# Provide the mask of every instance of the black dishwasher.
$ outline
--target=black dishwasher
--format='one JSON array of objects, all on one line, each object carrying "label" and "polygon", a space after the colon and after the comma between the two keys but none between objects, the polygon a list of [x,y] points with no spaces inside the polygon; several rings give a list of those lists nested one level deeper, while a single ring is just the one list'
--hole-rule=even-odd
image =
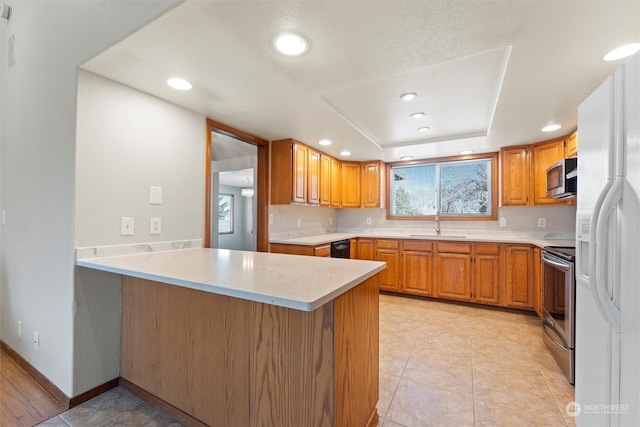
[{"label": "black dishwasher", "polygon": [[344,240],[336,241],[331,243],[331,257],[336,258],[350,258],[350,242],[349,238]]}]

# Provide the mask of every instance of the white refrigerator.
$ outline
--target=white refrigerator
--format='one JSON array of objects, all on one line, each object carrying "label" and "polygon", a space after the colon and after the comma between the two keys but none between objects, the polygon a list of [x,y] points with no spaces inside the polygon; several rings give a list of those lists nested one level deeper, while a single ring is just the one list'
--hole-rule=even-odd
[{"label": "white refrigerator", "polygon": [[578,107],[578,182],[576,236],[576,275],[575,404],[573,408],[578,426],[640,426],[640,163],[640,52],[629,59]]}]

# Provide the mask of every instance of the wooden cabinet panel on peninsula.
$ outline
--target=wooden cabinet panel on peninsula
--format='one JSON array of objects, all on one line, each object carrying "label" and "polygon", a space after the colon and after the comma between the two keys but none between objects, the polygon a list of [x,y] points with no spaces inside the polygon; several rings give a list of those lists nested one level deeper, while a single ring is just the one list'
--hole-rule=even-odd
[{"label": "wooden cabinet panel on peninsula", "polygon": [[379,283],[380,289],[393,292],[400,292],[400,276],[399,272],[400,264],[400,256],[399,241],[395,240],[375,239],[375,260],[385,262],[387,263],[385,270],[379,273]]},{"label": "wooden cabinet panel on peninsula", "polygon": [[436,245],[435,272],[435,296],[438,297],[467,301],[471,300],[471,244],[465,243],[458,243],[438,242]]},{"label": "wooden cabinet panel on peninsula", "polygon": [[505,280],[504,280],[506,299],[506,306],[511,307],[525,309],[534,309],[534,300],[533,281],[534,277],[533,268],[533,248],[529,245],[515,245],[507,244],[505,247]]}]

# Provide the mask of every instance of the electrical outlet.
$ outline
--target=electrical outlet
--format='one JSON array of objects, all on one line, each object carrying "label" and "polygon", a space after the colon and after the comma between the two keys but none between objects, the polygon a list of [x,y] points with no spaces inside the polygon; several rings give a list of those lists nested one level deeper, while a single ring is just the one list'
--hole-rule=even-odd
[{"label": "electrical outlet", "polygon": [[546,228],[546,218],[538,218],[538,228]]},{"label": "electrical outlet", "polygon": [[161,218],[150,218],[150,235],[160,235],[161,233],[161,227],[162,223],[161,222]]},{"label": "electrical outlet", "polygon": [[332,225],[333,221],[332,217],[329,217],[329,225]]},{"label": "electrical outlet", "polygon": [[124,236],[133,235],[134,233],[134,218],[132,217],[121,217],[121,235]]},{"label": "electrical outlet", "polygon": [[20,340],[21,340],[22,336],[22,323],[23,322],[19,321],[17,323],[17,335]]},{"label": "electrical outlet", "polygon": [[366,223],[367,225],[371,225],[372,224],[372,220],[371,217],[367,217],[366,219]]},{"label": "electrical outlet", "polygon": [[301,227],[301,218],[297,218],[297,227]]},{"label": "electrical outlet", "polygon": [[507,219],[505,218],[500,218],[499,221],[499,226],[503,228],[506,227],[507,227]]},{"label": "electrical outlet", "polygon": [[33,339],[33,345],[35,350],[38,351],[39,351],[39,334],[38,332],[34,332]]}]

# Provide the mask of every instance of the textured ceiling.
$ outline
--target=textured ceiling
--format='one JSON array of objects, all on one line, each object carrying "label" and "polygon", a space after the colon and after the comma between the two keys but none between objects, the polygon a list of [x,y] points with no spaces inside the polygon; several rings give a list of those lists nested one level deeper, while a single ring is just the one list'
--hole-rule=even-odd
[{"label": "textured ceiling", "polygon": [[[525,0],[315,1],[187,1],[82,66],[88,70],[165,99],[265,139],[294,138],[313,146],[322,138],[330,138],[335,144],[321,149],[341,159],[340,150],[351,150],[353,159],[397,160],[402,155],[426,157],[456,154],[459,150],[494,151],[501,146],[528,143],[567,134],[576,128],[576,107],[618,64],[599,60],[607,51],[622,44],[640,41],[640,9],[638,0]],[[271,49],[271,38],[281,30],[299,31],[311,41],[311,51],[300,58],[284,58]],[[403,91],[418,91],[432,131],[423,135],[415,133],[416,121],[407,118],[408,107],[397,102]],[[165,86],[166,79],[177,74],[191,81],[195,88],[189,92],[176,92]],[[564,128],[552,134],[542,134],[539,128],[551,122],[559,122]]]}]

